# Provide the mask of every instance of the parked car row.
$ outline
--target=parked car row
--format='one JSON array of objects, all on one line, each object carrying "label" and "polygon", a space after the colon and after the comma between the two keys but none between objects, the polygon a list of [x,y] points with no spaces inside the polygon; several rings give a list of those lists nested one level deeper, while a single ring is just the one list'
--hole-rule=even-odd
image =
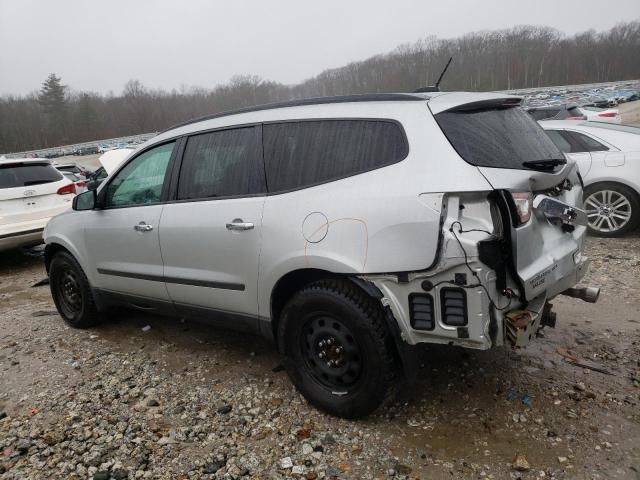
[{"label": "parked car row", "polygon": [[600,108],[611,108],[623,103],[640,99],[640,81],[624,81],[622,82],[614,82],[604,85],[593,86],[589,85],[582,85],[558,87],[545,87],[537,89],[517,90],[511,92],[523,96],[523,106],[529,107],[544,106],[554,106],[570,104],[576,104],[580,106],[592,106]]},{"label": "parked car row", "polygon": [[573,104],[564,104],[562,105],[549,105],[533,107],[525,107],[526,111],[537,121],[546,120],[587,120],[604,123],[620,123],[620,118],[618,109],[614,108],[600,108],[592,106],[580,106]]},{"label": "parked car row", "polygon": [[58,169],[59,171],[64,172],[70,172],[78,176],[87,178],[91,173],[87,168],[80,164],[72,163],[68,163],[62,164],[55,162],[53,162],[54,167]]}]

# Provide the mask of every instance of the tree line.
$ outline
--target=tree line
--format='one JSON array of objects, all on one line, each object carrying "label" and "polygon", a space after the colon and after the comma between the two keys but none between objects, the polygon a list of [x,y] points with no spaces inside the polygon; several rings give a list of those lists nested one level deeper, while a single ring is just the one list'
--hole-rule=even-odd
[{"label": "tree line", "polygon": [[0,152],[14,152],[162,130],[172,125],[195,117],[259,104],[319,96],[379,92],[409,92],[421,86],[434,84],[450,56],[454,59],[441,85],[442,90],[487,91],[636,79],[640,78],[640,20],[619,24],[607,31],[597,32],[593,30],[569,36],[549,27],[537,26],[520,26],[503,30],[476,32],[452,39],[425,38],[414,43],[400,46],[392,52],[324,71],[318,75],[296,85],[286,85],[251,75],[233,77],[229,83],[209,88],[185,88],[169,91],[148,89],[137,80],[128,81],[120,95],[75,91],[63,84],[61,78],[52,73],[43,83],[39,91],[23,96],[0,96]]}]

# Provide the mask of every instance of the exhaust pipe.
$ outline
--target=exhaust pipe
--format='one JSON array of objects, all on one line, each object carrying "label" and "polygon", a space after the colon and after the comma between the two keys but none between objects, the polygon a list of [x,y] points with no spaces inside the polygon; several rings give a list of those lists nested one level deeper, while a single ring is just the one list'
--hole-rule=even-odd
[{"label": "exhaust pipe", "polygon": [[577,298],[589,303],[596,303],[599,297],[600,292],[600,288],[596,287],[586,287],[582,288],[570,288],[560,293],[574,298]]}]

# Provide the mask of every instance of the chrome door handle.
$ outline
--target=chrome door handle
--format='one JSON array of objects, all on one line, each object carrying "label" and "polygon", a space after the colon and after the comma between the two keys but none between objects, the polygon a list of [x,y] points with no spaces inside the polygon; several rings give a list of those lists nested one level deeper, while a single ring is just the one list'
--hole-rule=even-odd
[{"label": "chrome door handle", "polygon": [[135,231],[141,232],[145,232],[153,230],[153,226],[145,223],[146,222],[141,222],[137,225],[136,225],[133,227]]},{"label": "chrome door handle", "polygon": [[243,222],[242,219],[234,219],[232,223],[227,223],[225,227],[229,230],[240,231],[250,230],[254,228],[254,224],[252,223],[247,222]]}]

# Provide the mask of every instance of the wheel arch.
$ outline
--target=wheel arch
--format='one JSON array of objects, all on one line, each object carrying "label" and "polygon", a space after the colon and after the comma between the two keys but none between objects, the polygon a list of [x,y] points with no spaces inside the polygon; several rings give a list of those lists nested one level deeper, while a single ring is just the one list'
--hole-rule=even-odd
[{"label": "wheel arch", "polygon": [[63,251],[68,253],[76,258],[72,251],[71,251],[66,247],[59,243],[50,243],[46,244],[44,251],[44,261],[47,274],[49,274],[50,264],[56,253]]},{"label": "wheel arch", "polygon": [[617,184],[629,189],[634,192],[637,198],[640,199],[640,186],[627,181],[619,177],[600,177],[595,181],[589,182],[585,182],[584,190],[593,188],[603,184]]},{"label": "wheel arch", "polygon": [[280,350],[277,338],[277,334],[280,316],[284,307],[294,294],[308,284],[323,279],[339,275],[332,272],[325,270],[313,268],[302,268],[288,272],[277,280],[271,292],[270,299],[270,315],[271,333],[275,342],[277,350]]}]

